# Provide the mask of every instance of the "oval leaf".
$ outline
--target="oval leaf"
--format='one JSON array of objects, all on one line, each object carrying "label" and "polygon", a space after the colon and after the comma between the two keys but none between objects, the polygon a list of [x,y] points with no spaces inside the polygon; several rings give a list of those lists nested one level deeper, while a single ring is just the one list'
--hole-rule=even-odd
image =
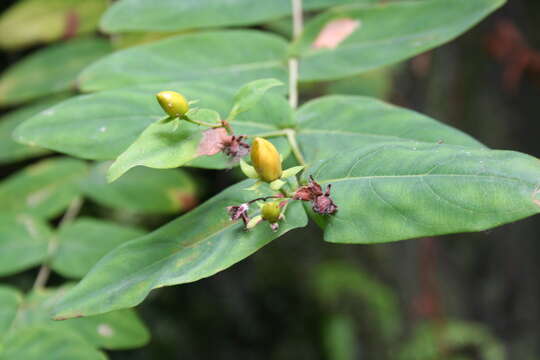
[{"label": "oval leaf", "polygon": [[10,360],[14,359],[35,360],[108,360],[102,352],[98,351],[77,334],[72,333],[72,331],[55,329],[45,325],[28,327],[16,332],[9,340],[2,344],[3,350],[0,356],[0,360]]},{"label": "oval leaf", "polygon": [[[291,13],[291,0],[274,0],[257,2],[255,6],[252,0],[237,0],[233,1],[211,0],[190,0],[186,1],[168,0],[160,0],[159,5],[154,4],[145,0],[123,0],[114,3],[104,15],[101,22],[101,27],[108,32],[157,31],[168,31],[237,25],[246,25],[255,24],[285,16]],[[377,0],[303,0],[303,9],[312,10],[348,3],[372,3]]]},{"label": "oval leaf", "polygon": [[4,12],[0,20],[0,33],[4,36],[0,36],[0,47],[12,50],[40,43],[52,42],[61,39],[92,32],[96,29],[100,16],[107,6],[107,0],[21,0]]},{"label": "oval leaf", "polygon": [[18,62],[3,73],[0,78],[0,106],[17,104],[48,95],[70,90],[75,86],[75,81],[80,71],[88,65],[111,51],[111,47],[108,41],[96,38],[78,39],[45,48],[34,53]]},{"label": "oval leaf", "polygon": [[[477,23],[497,8],[504,4],[505,0],[425,0],[421,1],[398,1],[370,6],[360,5],[339,7],[331,10],[308,22],[299,40],[293,47],[293,51],[301,56],[300,79],[304,81],[327,80],[349,76],[404,60],[449,41],[453,39]],[[339,21],[342,28],[335,29]],[[329,35],[329,29],[332,25],[333,33]]]},{"label": "oval leaf", "polygon": [[318,160],[326,159],[337,154],[346,154],[350,151],[364,146],[378,143],[399,142],[406,140],[410,140],[468,146],[480,148],[485,147],[468,135],[457,130],[418,113],[391,105],[375,99],[356,96],[325,96],[307,103],[300,108],[297,113],[297,119],[299,123],[298,136],[298,141],[308,162],[313,163]]},{"label": "oval leaf", "polygon": [[252,30],[230,30],[182,35],[143,45],[138,46],[117,52],[97,62],[86,69],[78,79],[83,91],[94,91],[115,88],[137,84],[179,81],[206,81],[215,82],[218,78],[220,85],[237,86],[256,79],[269,78],[286,79],[285,64],[287,45],[283,39],[274,35]]},{"label": "oval leaf", "polygon": [[197,188],[193,179],[186,173],[180,170],[158,170],[142,167],[135,168],[120,179],[111,184],[106,183],[106,174],[111,163],[101,163],[93,167],[88,178],[82,183],[81,188],[85,195],[101,205],[124,211],[149,214],[174,213],[188,210],[197,204]]},{"label": "oval leaf", "polygon": [[0,213],[0,275],[9,275],[32,267],[39,264],[47,258],[49,242],[52,237],[52,233],[48,225],[44,222],[29,215],[23,214],[4,214]]},{"label": "oval leaf", "polygon": [[0,118],[0,164],[14,162],[42,155],[48,152],[47,150],[36,146],[25,145],[17,143],[12,139],[12,133],[21,123],[58,102],[66,97],[65,95],[49,98],[45,100],[10,112]]},{"label": "oval leaf", "polygon": [[[76,287],[63,298],[56,311],[56,318],[66,318],[96,314],[137,305],[155,288],[191,282],[210,276],[240,261],[271,241],[292,229],[305,226],[307,219],[300,203],[294,202],[287,208],[285,220],[281,222],[278,232],[273,232],[267,224],[261,224],[251,231],[244,231],[242,223],[234,223],[229,220],[226,207],[243,203],[253,198],[254,193],[244,190],[255,182],[248,180],[229,188],[187,214],[144,237],[129,242],[117,248],[102,259]],[[271,193],[261,187],[261,194],[255,196],[263,196]]]},{"label": "oval leaf", "polygon": [[540,164],[538,159],[517,152],[488,150],[438,144],[427,144],[409,142],[374,145],[340,155],[323,162],[313,170],[313,176],[321,185],[332,184],[332,197],[339,208],[335,215],[326,217],[325,240],[342,243],[377,243],[453,233],[480,231],[530,216],[540,211]]},{"label": "oval leaf", "polygon": [[109,222],[101,220],[89,218],[79,218],[74,222],[62,227],[57,235],[57,247],[55,252],[52,256],[52,269],[64,276],[70,278],[82,278],[100,258],[117,246],[127,241],[144,235],[144,231],[134,228],[122,226]]},{"label": "oval leaf", "polygon": [[51,310],[72,286],[67,285],[60,288],[51,288],[34,290],[26,297],[19,308],[17,315],[6,338],[8,343],[15,340],[20,332],[30,328],[45,326],[60,333],[68,332],[76,335],[90,345],[111,350],[133,348],[144,345],[149,339],[149,332],[133,310],[126,310],[116,311],[101,315],[80,319],[74,319],[67,321],[55,321],[50,318]]},{"label": "oval leaf", "polygon": [[87,174],[87,167],[85,163],[79,160],[63,158],[55,158],[41,161],[28,167],[4,180],[0,185],[0,203],[2,207],[1,212],[25,212],[43,218],[53,218],[63,211],[73,199],[80,195],[79,183]]},{"label": "oval leaf", "polygon": [[233,119],[239,114],[249,110],[255,106],[261,99],[268,90],[274,87],[284,85],[281,81],[274,79],[259,79],[251,82],[243,86],[235,95],[233,107],[228,118]]},{"label": "oval leaf", "polygon": [[[164,117],[163,111],[155,99],[155,94],[164,89],[182,92],[189,100],[200,99],[198,105],[215,110],[222,114],[227,114],[232,106],[235,90],[227,88],[219,87],[214,84],[196,83],[169,83],[164,84],[108,91],[95,94],[76,97],[38,114],[17,128],[14,134],[16,140],[23,143],[37,145],[79,157],[100,160],[114,159],[136,140],[146,127]],[[283,127],[294,126],[292,111],[284,97],[269,93],[249,112],[239,115],[232,124],[237,134],[257,135],[277,130]],[[226,158],[222,157],[218,161],[211,160],[201,164],[198,159],[196,164],[189,165],[215,168],[224,168],[230,166]],[[288,146],[286,140],[280,138],[276,144],[281,144],[281,151],[284,157],[288,154]]]}]

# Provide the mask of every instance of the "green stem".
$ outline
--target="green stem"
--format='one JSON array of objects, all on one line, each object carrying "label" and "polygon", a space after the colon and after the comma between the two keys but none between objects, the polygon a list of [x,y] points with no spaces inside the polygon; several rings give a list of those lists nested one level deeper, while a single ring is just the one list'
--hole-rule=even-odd
[{"label": "green stem", "polygon": [[301,152],[298,144],[296,140],[296,132],[292,129],[286,129],[285,132],[293,153],[299,164],[303,166],[307,166],[306,162]]},{"label": "green stem", "polygon": [[212,128],[218,128],[223,127],[223,123],[215,124],[211,124],[195,120],[185,117],[184,120],[185,120],[192,123],[197,125],[204,126]]},{"label": "green stem", "polygon": [[273,131],[259,134],[253,135],[247,135],[248,139],[250,137],[260,137],[264,138],[281,136],[285,136],[287,135],[286,130],[276,130],[278,131]]},{"label": "green stem", "polygon": [[[296,109],[298,105],[298,86],[299,66],[298,59],[295,57],[290,58],[288,63],[289,73],[289,103],[292,108]],[[296,41],[300,36],[302,32],[303,26],[303,17],[302,0],[291,0],[292,7],[293,31],[293,41]]]}]

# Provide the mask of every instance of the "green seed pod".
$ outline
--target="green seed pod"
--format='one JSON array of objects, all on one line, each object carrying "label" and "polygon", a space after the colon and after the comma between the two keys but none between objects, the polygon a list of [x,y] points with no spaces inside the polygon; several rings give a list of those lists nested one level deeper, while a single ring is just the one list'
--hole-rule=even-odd
[{"label": "green seed pod", "polygon": [[155,95],[159,103],[162,108],[169,116],[174,117],[181,117],[185,115],[189,109],[189,105],[186,99],[180,94],[176,92],[172,91],[162,91]]},{"label": "green seed pod", "polygon": [[264,204],[261,210],[261,214],[263,219],[271,223],[276,223],[279,221],[281,213],[281,209],[279,205],[281,201],[274,201],[272,202],[268,202]]},{"label": "green seed pod", "polygon": [[271,182],[280,178],[282,174],[281,158],[280,155],[272,143],[262,138],[256,137],[253,142],[251,150],[251,158],[253,165],[261,180],[267,182]]}]

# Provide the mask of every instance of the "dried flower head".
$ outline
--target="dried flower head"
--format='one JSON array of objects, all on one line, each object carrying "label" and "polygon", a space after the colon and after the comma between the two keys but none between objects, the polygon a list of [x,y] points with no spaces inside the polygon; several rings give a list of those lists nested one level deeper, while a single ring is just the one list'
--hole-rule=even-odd
[{"label": "dried flower head", "polygon": [[247,143],[243,141],[246,137],[242,135],[238,136],[233,135],[227,137],[222,140],[222,151],[234,161],[238,161],[249,153],[250,147]]},{"label": "dried flower head", "polygon": [[217,128],[215,129],[209,129],[203,132],[203,136],[201,141],[198,146],[197,154],[211,156],[221,152],[230,157],[233,162],[238,161],[249,153],[250,145],[243,141],[246,137],[242,135],[240,136],[228,135],[226,129],[222,128]]},{"label": "dried flower head", "polygon": [[313,202],[313,206],[312,207],[315,212],[320,214],[329,215],[334,214],[338,208],[335,204],[330,196],[331,187],[330,183],[327,187],[326,191],[323,195],[317,196]]},{"label": "dried flower head", "polygon": [[227,209],[228,212],[231,220],[234,221],[240,220],[241,218],[245,226],[249,221],[249,217],[247,213],[249,209],[249,204],[247,203],[243,203],[243,204],[236,206],[228,206]]},{"label": "dried flower head", "polygon": [[325,193],[322,192],[322,187],[310,175],[310,180],[308,185],[303,186],[299,187],[293,196],[293,200],[312,201],[312,208],[316,213],[328,215],[336,212],[338,208],[335,204],[330,196],[331,186],[330,184],[328,185]]},{"label": "dried flower head", "polygon": [[315,182],[312,176],[310,176],[310,180],[308,184],[297,189],[297,190],[293,196],[293,200],[312,201],[317,197],[323,195],[321,186]]}]

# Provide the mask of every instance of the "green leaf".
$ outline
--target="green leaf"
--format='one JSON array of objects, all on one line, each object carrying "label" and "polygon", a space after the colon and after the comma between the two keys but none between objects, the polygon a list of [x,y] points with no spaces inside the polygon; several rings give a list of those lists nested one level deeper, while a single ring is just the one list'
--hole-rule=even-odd
[{"label": "green leaf", "polygon": [[12,329],[7,338],[8,342],[13,340],[21,330],[38,326],[46,326],[61,333],[67,332],[77,335],[87,343],[93,346],[113,350],[140,347],[149,341],[149,332],[134,311],[128,309],[82,319],[74,319],[67,321],[55,321],[50,318],[51,310],[72,286],[68,285],[55,289],[45,289],[35,290],[26,297],[12,325]]},{"label": "green leaf", "polygon": [[404,142],[372,145],[342,154],[322,162],[313,170],[313,176],[322,186],[332,184],[332,197],[339,208],[335,215],[325,217],[325,241],[341,243],[377,243],[453,233],[481,231],[537,214],[540,209],[540,164],[537,159],[517,152],[501,151],[437,144]]},{"label": "green leaf", "polygon": [[1,212],[23,212],[44,218],[53,218],[62,212],[74,198],[80,195],[78,184],[87,174],[87,168],[85,163],[79,160],[64,158],[56,158],[41,161],[28,167],[12,175],[0,183],[0,203],[2,207]]},{"label": "green leaf", "polygon": [[[125,152],[120,155],[110,167],[107,174],[107,178],[109,182],[113,182],[129,170],[137,166],[144,166],[159,169],[169,169],[183,166],[201,157],[206,156],[200,151],[199,146],[203,137],[200,126],[180,120],[177,120],[165,123],[158,122],[150,125],[141,135]],[[221,167],[231,166],[229,162],[224,161],[223,156],[221,158],[222,163]],[[175,121],[181,121],[180,125]]]},{"label": "green leaf", "polygon": [[[453,39],[473,26],[497,8],[504,4],[505,0],[424,0],[420,1],[399,1],[369,6],[361,5],[338,7],[323,14],[308,22],[300,39],[293,47],[293,51],[301,56],[300,70],[300,79],[306,81],[335,79],[356,74],[404,60],[449,41]],[[336,38],[334,34],[329,34],[327,25],[336,27],[340,24],[334,21],[340,21],[355,31],[343,39]],[[324,29],[328,40],[323,44],[319,35]]]},{"label": "green leaf", "polygon": [[209,109],[201,108],[197,108],[193,109],[190,109],[186,115],[191,119],[197,121],[210,124],[219,125],[221,120],[221,116],[217,111]]},{"label": "green leaf", "polygon": [[[128,32],[145,30],[152,31],[168,31],[237,25],[248,25],[255,24],[285,16],[291,13],[291,0],[260,1],[255,4],[250,0],[223,1],[219,0],[160,0],[159,5],[154,4],[145,0],[123,0],[115,3],[110,7],[101,20],[101,26],[105,31],[114,33],[119,32]],[[377,0],[303,0],[303,6],[304,10],[314,10],[341,4],[354,3],[371,3]]]},{"label": "green leaf", "polygon": [[47,256],[49,242],[52,236],[52,232],[46,223],[29,215],[23,214],[12,214],[0,213],[0,275],[10,275],[32,267],[41,263]]},{"label": "green leaf", "polygon": [[251,82],[243,86],[235,95],[233,107],[227,119],[234,119],[239,114],[249,110],[255,106],[261,99],[268,90],[274,87],[284,85],[281,81],[274,79],[259,79]]},{"label": "green leaf", "polygon": [[[231,89],[203,83],[170,83],[159,85],[155,85],[103,92],[95,94],[76,97],[58,105],[28,120],[16,129],[14,136],[16,140],[26,144],[33,144],[83,158],[106,160],[114,159],[136,140],[147,126],[163,118],[163,111],[155,99],[155,93],[165,89],[177,91],[185,95],[188,100],[199,99],[199,106],[215,110],[222,114],[227,114],[231,108],[235,92]],[[248,113],[241,114],[232,124],[237,134],[255,135],[274,131],[280,128],[294,126],[293,114],[286,100],[282,96],[268,94]],[[230,165],[225,157],[207,157],[206,163],[197,162],[189,165],[216,168],[224,168]],[[285,139],[278,139],[276,143],[285,158],[289,149]]]},{"label": "green leaf", "polygon": [[281,189],[286,183],[286,182],[280,179],[278,179],[273,181],[269,184],[271,189],[277,191]]},{"label": "green leaf", "polygon": [[393,81],[392,77],[393,73],[392,69],[387,67],[374,70],[363,73],[354,77],[334,81],[329,83],[327,89],[327,94],[338,95],[356,95],[374,97],[381,99],[388,99],[392,90]]},{"label": "green leaf", "polygon": [[24,121],[46,109],[54,104],[58,103],[62,99],[64,99],[67,95],[63,95],[50,98],[45,100],[10,112],[0,118],[0,164],[10,163],[42,155],[48,152],[47,150],[39,147],[19,144],[12,140],[12,134],[16,127]]},{"label": "green leaf", "polygon": [[282,178],[288,178],[294,176],[304,169],[306,167],[304,166],[294,166],[283,171],[282,176]]},{"label": "green leaf", "polygon": [[83,91],[95,91],[138,84],[180,81],[208,81],[221,86],[240,86],[247,82],[262,78],[276,78],[282,80],[286,80],[286,70],[285,65],[287,45],[283,39],[274,35],[252,30],[230,30],[182,35],[120,51],[98,61],[83,71],[79,79]]},{"label": "green leaf", "polygon": [[305,226],[307,219],[300,203],[295,201],[288,206],[285,219],[281,222],[278,232],[273,232],[265,222],[250,231],[244,231],[241,223],[234,223],[229,220],[226,207],[243,203],[257,197],[273,193],[260,186],[260,193],[254,194],[244,189],[253,184],[254,180],[247,180],[229,188],[187,214],[175,220],[146,236],[129,242],[117,248],[104,257],[82,281],[63,299],[56,309],[56,318],[66,318],[91,315],[134,306],[140,303],[151,290],[159,287],[192,282],[212,275],[229,267],[250,255],[266,244],[292,229]]},{"label": "green leaf", "polygon": [[309,102],[302,106],[297,113],[297,119],[299,124],[298,135],[298,141],[306,159],[310,163],[331,157],[337,154],[346,154],[350,151],[371,144],[391,142],[400,142],[404,140],[415,140],[423,142],[442,142],[449,144],[476,147],[484,146],[468,135],[418,113],[391,105],[375,99],[355,96],[325,96]]},{"label": "green leaf", "polygon": [[57,235],[57,248],[55,252],[52,256],[52,269],[64,276],[70,278],[82,278],[100,258],[117,246],[127,241],[144,235],[144,231],[129,227],[122,226],[106,221],[89,218],[79,218],[74,222],[61,228]]},{"label": "green leaf", "polygon": [[242,159],[240,161],[240,166],[241,170],[245,176],[249,177],[247,178],[257,179],[259,178],[258,174],[253,166],[250,165]]},{"label": "green leaf", "polygon": [[180,170],[156,170],[144,167],[137,167],[110,185],[106,180],[106,175],[110,162],[95,165],[91,170],[90,175],[81,185],[84,194],[101,205],[125,211],[154,214],[163,213],[175,213],[188,210],[197,203],[197,187],[193,179],[186,173]]},{"label": "green leaf", "polygon": [[70,90],[74,87],[76,78],[80,71],[94,61],[110,52],[111,48],[107,40],[94,38],[72,40],[69,42],[48,47],[36,52],[16,63],[2,74],[0,78],[0,106],[17,104],[48,95]]},{"label": "green leaf", "polygon": [[202,132],[198,126],[184,121],[178,126],[177,120],[166,123],[155,123],[150,125],[141,135],[125,152],[121,154],[108,170],[107,178],[109,182],[113,182],[130,169],[136,166],[145,166],[153,168],[163,169],[179,167],[200,156],[198,152],[198,147],[202,137]]},{"label": "green leaf", "polygon": [[21,293],[16,289],[11,287],[0,285],[0,345],[3,338],[10,328],[16,316],[17,310],[21,303],[23,298]]},{"label": "green leaf", "polygon": [[12,336],[10,340],[1,345],[3,350],[0,354],[0,360],[11,360],[15,359],[36,360],[107,360],[105,355],[90,345],[78,335],[66,330],[60,330],[43,325],[39,326],[29,327],[22,329]]},{"label": "green leaf", "polygon": [[107,6],[107,0],[21,0],[5,11],[0,19],[0,31],[3,35],[0,39],[0,47],[6,49],[13,50],[41,43],[53,42],[62,38],[89,33],[95,30],[100,17]]}]

